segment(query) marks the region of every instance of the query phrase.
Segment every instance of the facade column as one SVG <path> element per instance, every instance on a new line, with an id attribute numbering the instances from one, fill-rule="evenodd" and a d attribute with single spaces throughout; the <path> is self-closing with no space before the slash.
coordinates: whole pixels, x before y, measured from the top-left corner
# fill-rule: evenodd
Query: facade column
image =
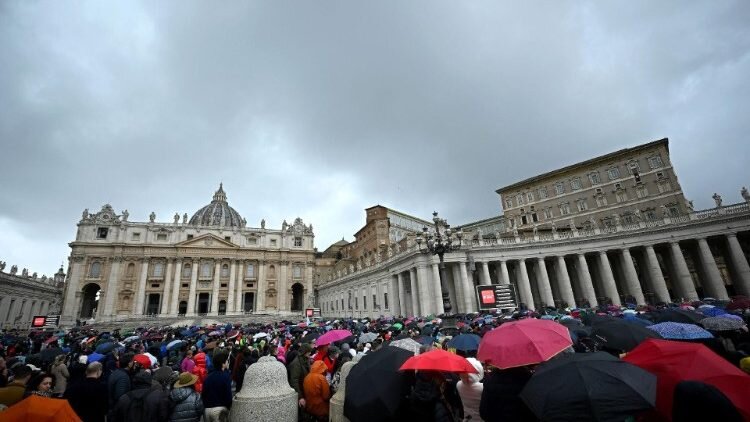
<path id="1" fill-rule="evenodd" d="M 234 307 L 233 310 L 236 313 L 244 313 L 243 302 L 243 289 L 245 284 L 244 279 L 246 271 L 245 262 L 243 259 L 238 261 L 237 273 L 235 283 Z"/>
<path id="2" fill-rule="evenodd" d="M 537 278 L 538 290 L 540 295 L 540 299 L 545 306 L 549 306 L 556 307 L 553 296 L 549 278 L 546 268 L 545 259 L 540 257 L 537 260 L 537 269 L 536 274 Z"/>
<path id="3" fill-rule="evenodd" d="M 187 311 L 187 316 L 195 316 L 196 295 L 197 283 L 198 274 L 200 270 L 200 259 L 193 259 L 191 266 L 191 280 L 189 290 L 188 304 Z"/>
<path id="4" fill-rule="evenodd" d="M 303 298 L 303 310 L 306 308 L 320 308 L 320 304 L 311 303 L 307 303 L 309 298 L 314 295 L 313 279 L 314 275 L 313 267 L 313 263 L 309 262 L 305 262 L 304 267 L 304 277 L 305 295 Z"/>
<path id="5" fill-rule="evenodd" d="M 734 266 L 737 277 L 736 284 L 738 293 L 746 296 L 750 296 L 750 267 L 735 233 L 731 233 L 727 235 L 727 240 L 730 254 L 730 258 Z"/>
<path id="6" fill-rule="evenodd" d="M 266 278 L 266 265 L 265 261 L 261 260 L 258 263 L 258 278 L 256 299 L 257 307 L 254 311 L 262 312 L 265 311 L 266 307 L 265 303 L 267 286 L 268 286 Z"/>
<path id="7" fill-rule="evenodd" d="M 609 298 L 614 306 L 620 306 L 621 302 L 615 281 L 606 251 L 599 251 L 599 271 L 604 289 L 605 296 Z"/>
<path id="8" fill-rule="evenodd" d="M 220 285 L 221 265 L 221 259 L 216 259 L 213 279 L 212 286 L 212 290 L 210 306 L 208 314 L 213 315 L 218 315 L 219 289 Z"/>
<path id="9" fill-rule="evenodd" d="M 42 302 L 41 314 L 43 315 L 47 315 L 49 310 L 49 302 L 45 301 Z"/>
<path id="10" fill-rule="evenodd" d="M 171 296 L 169 311 L 169 315 L 175 317 L 178 315 L 179 309 L 179 295 L 182 284 L 181 282 L 182 276 L 182 259 L 178 258 L 175 263 L 175 268 Z"/>
<path id="11" fill-rule="evenodd" d="M 670 250 L 673 263 L 679 292 L 683 299 L 686 299 L 691 301 L 699 299 L 690 273 L 680 247 L 679 242 L 670 242 Z"/>
<path id="12" fill-rule="evenodd" d="M 653 246 L 648 244 L 645 248 L 646 254 L 646 258 L 650 279 L 654 293 L 658 302 L 670 303 L 671 299 L 669 293 L 660 265 Z"/>
<path id="13" fill-rule="evenodd" d="M 10 303 L 12 299 L 8 296 L 4 296 L 0 301 L 0 328 L 3 328 L 6 321 L 6 316 L 8 315 L 9 311 Z"/>
<path id="14" fill-rule="evenodd" d="M 461 313 L 465 312 L 465 306 L 466 302 L 464 288 L 461 278 L 459 269 L 458 265 L 462 264 L 450 264 L 451 272 L 451 276 L 454 287 L 455 295 L 454 313 Z"/>
<path id="15" fill-rule="evenodd" d="M 145 286 L 146 286 L 148 271 L 149 262 L 149 258 L 142 258 L 141 270 L 136 295 L 135 305 L 133 311 L 133 315 L 144 315 Z"/>
<path id="16" fill-rule="evenodd" d="M 436 315 L 441 315 L 445 313 L 444 309 L 443 296 L 442 284 L 440 270 L 438 263 L 433 263 L 432 268 L 432 277 L 434 292 L 434 303 L 433 310 Z"/>
<path id="17" fill-rule="evenodd" d="M 410 268 L 410 282 L 411 294 L 412 312 L 413 316 L 419 316 L 420 312 L 418 296 L 418 288 L 417 277 L 415 268 Z"/>
<path id="18" fill-rule="evenodd" d="M 67 323 L 74 323 L 78 316 L 78 311 L 76 307 L 76 294 L 80 288 L 79 286 L 83 273 L 83 263 L 84 257 L 80 256 L 74 256 L 70 258 L 73 261 L 68 279 L 65 285 L 65 290 L 63 306 L 63 314 L 64 318 L 68 319 Z"/>
<path id="19" fill-rule="evenodd" d="M 503 285 L 507 285 L 510 284 L 510 279 L 506 260 L 501 260 L 498 275 L 498 280 L 499 284 Z"/>
<path id="20" fill-rule="evenodd" d="M 479 309 L 476 303 L 476 295 L 471 282 L 468 277 L 468 274 L 465 262 L 458 262 L 459 274 L 463 293 L 464 305 L 464 313 L 474 312 Z"/>
<path id="21" fill-rule="evenodd" d="M 576 269 L 582 293 L 592 308 L 598 306 L 598 302 L 588 266 L 585 256 L 582 252 L 577 255 L 577 262 Z"/>
<path id="22" fill-rule="evenodd" d="M 236 275 L 237 267 L 236 260 L 232 259 L 230 263 L 230 279 L 228 284 L 228 288 L 226 304 L 226 314 L 230 314 L 234 313 L 235 309 L 235 289 Z"/>
<path id="23" fill-rule="evenodd" d="M 422 265 L 417 267 L 419 294 L 419 301 L 421 313 L 423 317 L 433 313 L 433 301 L 430 295 L 430 290 L 434 288 L 429 278 L 429 274 L 426 265 Z"/>
<path id="24" fill-rule="evenodd" d="M 164 281 L 165 281 L 163 293 L 161 299 L 161 305 L 159 314 L 162 316 L 166 316 L 169 314 L 170 292 L 170 287 L 174 285 L 173 279 L 176 279 L 172 275 L 172 270 L 173 264 L 172 259 L 167 259 L 167 263 L 165 276 Z"/>
<path id="25" fill-rule="evenodd" d="M 104 304 L 101 315 L 104 316 L 110 316 L 114 318 L 117 314 L 115 299 L 119 290 L 118 285 L 120 264 L 122 261 L 122 257 L 118 256 L 112 258 L 112 264 L 110 269 L 110 273 L 107 284 L 107 290 Z"/>
<path id="26" fill-rule="evenodd" d="M 534 309 L 535 307 L 531 286 L 526 265 L 525 259 L 521 258 L 518 262 L 519 274 L 518 287 L 519 295 L 521 302 L 525 304 L 529 309 Z"/>
<path id="27" fill-rule="evenodd" d="M 706 239 L 707 238 L 698 238 L 699 255 L 703 271 L 706 276 L 705 284 L 706 294 L 711 297 L 722 300 L 728 300 L 729 298 L 728 294 L 720 274 L 713 255 Z"/>
<path id="28" fill-rule="evenodd" d="M 288 301 L 288 294 L 289 286 L 287 276 L 288 278 L 288 268 L 289 262 L 285 261 L 281 261 L 279 267 L 279 272 L 277 284 L 278 288 L 278 295 L 279 299 L 278 308 L 279 311 L 285 311 L 290 309 Z"/>
<path id="29" fill-rule="evenodd" d="M 397 279 L 398 293 L 398 297 L 397 302 L 394 300 L 398 305 L 398 309 L 395 315 L 399 315 L 406 316 L 407 313 L 406 308 L 407 306 L 406 302 L 404 281 L 402 272 L 400 272 L 396 275 Z"/>
<path id="30" fill-rule="evenodd" d="M 637 305 L 645 304 L 645 299 L 632 258 L 629 248 L 623 248 L 621 252 L 621 261 L 626 283 L 626 293 L 634 297 Z"/>
<path id="31" fill-rule="evenodd" d="M 575 296 L 573 291 L 564 256 L 558 256 L 556 262 L 556 270 L 557 280 L 562 299 L 565 303 L 564 306 L 571 307 L 576 307 Z"/>
<path id="32" fill-rule="evenodd" d="M 480 284 L 485 285 L 490 285 L 492 284 L 489 269 L 489 263 L 487 262 L 480 262 L 482 270 L 480 280 Z"/>

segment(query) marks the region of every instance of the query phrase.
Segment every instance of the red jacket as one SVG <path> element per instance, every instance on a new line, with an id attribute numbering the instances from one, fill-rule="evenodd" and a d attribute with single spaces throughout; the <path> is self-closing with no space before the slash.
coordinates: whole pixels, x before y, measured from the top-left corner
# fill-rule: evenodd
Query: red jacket
<path id="1" fill-rule="evenodd" d="M 198 380 L 196 381 L 195 388 L 196 392 L 201 393 L 202 391 L 203 383 L 207 375 L 206 362 L 206 357 L 205 353 L 201 352 L 194 356 L 195 365 L 193 368 L 192 373 L 197 376 L 198 376 Z"/>

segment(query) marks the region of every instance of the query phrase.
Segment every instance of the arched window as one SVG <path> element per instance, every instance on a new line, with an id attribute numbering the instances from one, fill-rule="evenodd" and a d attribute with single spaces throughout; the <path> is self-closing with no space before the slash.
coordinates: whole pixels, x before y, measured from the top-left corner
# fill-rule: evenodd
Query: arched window
<path id="1" fill-rule="evenodd" d="M 98 261 L 94 261 L 91 265 L 89 275 L 90 278 L 99 278 L 101 274 L 101 263 Z"/>
<path id="2" fill-rule="evenodd" d="M 185 264 L 185 265 L 182 270 L 182 278 L 190 278 L 192 269 L 191 264 Z"/>
<path id="3" fill-rule="evenodd" d="M 153 276 L 156 277 L 162 277 L 164 274 L 164 264 L 160 262 L 158 262 L 154 264 L 153 271 Z"/>
<path id="4" fill-rule="evenodd" d="M 129 263 L 127 267 L 126 273 L 126 277 L 130 278 L 134 277 L 135 266 L 134 263 Z"/>
<path id="5" fill-rule="evenodd" d="M 223 264 L 221 270 L 221 277 L 229 277 L 229 268 L 228 264 Z"/>
<path id="6" fill-rule="evenodd" d="M 202 263 L 201 268 L 201 277 L 210 277 L 211 275 L 211 264 L 207 262 L 206 263 Z"/>

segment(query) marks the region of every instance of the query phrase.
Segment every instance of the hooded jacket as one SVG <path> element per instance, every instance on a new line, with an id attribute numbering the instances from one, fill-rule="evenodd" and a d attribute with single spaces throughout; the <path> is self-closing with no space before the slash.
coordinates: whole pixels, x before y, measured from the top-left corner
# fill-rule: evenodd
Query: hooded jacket
<path id="1" fill-rule="evenodd" d="M 474 358 L 466 358 L 479 373 L 461 374 L 461 380 L 457 383 L 456 387 L 462 403 L 464 412 L 464 418 L 470 417 L 472 421 L 478 421 L 482 420 L 480 416 L 480 406 L 483 389 L 483 385 L 480 381 L 483 379 L 484 371 L 482 364 Z"/>
<path id="2" fill-rule="evenodd" d="M 291 386 L 298 394 L 298 398 L 304 398 L 303 385 L 304 379 L 310 371 L 310 365 L 307 355 L 299 354 L 289 366 L 289 381 Z"/>
<path id="3" fill-rule="evenodd" d="M 167 422 L 169 415 L 169 403 L 167 394 L 160 388 L 152 388 L 152 377 L 150 373 L 143 371 L 137 374 L 133 380 L 133 390 L 120 397 L 115 407 L 114 418 L 114 422 Z"/>
<path id="4" fill-rule="evenodd" d="M 536 421 L 537 419 L 521 399 L 519 395 L 532 375 L 526 368 L 520 367 L 494 371 L 488 375 L 484 382 L 480 407 L 480 415 L 484 421 Z"/>
<path id="5" fill-rule="evenodd" d="M 203 414 L 204 410 L 204 406 L 200 397 L 194 389 L 190 387 L 181 387 L 171 391 L 169 398 L 173 408 L 169 421 L 172 422 L 195 422 L 199 421 Z"/>
<path id="6" fill-rule="evenodd" d="M 326 364 L 322 361 L 315 361 L 312 366 L 309 373 L 305 377 L 303 383 L 304 394 L 306 403 L 305 409 L 308 413 L 320 417 L 328 416 L 329 412 L 330 391 L 328 383 L 325 377 L 327 369 Z"/>
<path id="7" fill-rule="evenodd" d="M 201 352 L 194 356 L 195 365 L 193 368 L 192 373 L 198 376 L 198 379 L 195 385 L 195 390 L 200 394 L 202 391 L 203 383 L 207 375 L 206 361 L 206 357 L 205 353 Z"/>

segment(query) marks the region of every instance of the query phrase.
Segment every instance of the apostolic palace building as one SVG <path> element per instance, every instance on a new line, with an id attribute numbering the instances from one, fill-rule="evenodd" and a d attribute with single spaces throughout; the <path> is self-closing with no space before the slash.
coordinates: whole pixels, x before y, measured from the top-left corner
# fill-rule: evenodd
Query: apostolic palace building
<path id="1" fill-rule="evenodd" d="M 73 242 L 64 294 L 63 323 L 93 318 L 99 322 L 151 316 L 161 317 L 299 313 L 307 307 L 318 307 L 325 317 L 376 317 L 380 315 L 423 315 L 477 311 L 477 286 L 512 284 L 516 303 L 532 308 L 590 306 L 603 303 L 640 304 L 710 297 L 724 299 L 737 294 L 750 295 L 750 193 L 742 187 L 740 201 L 725 201 L 714 193 L 715 208 L 694 211 L 691 201 L 686 200 L 670 158 L 667 138 L 610 153 L 546 173 L 497 189 L 502 212 L 494 217 L 451 227 L 446 237 L 444 221 L 437 217 L 422 219 L 379 205 L 367 208 L 365 224 L 350 243 L 343 239 L 319 253 L 315 247 L 312 225 L 305 225 L 299 218 L 278 228 L 248 227 L 244 218 L 229 205 L 222 185 L 215 193 L 212 202 L 190 216 L 175 214 L 171 222 L 157 221 L 154 212 L 146 222 L 129 221 L 127 210 L 117 214 L 109 204 L 96 213 L 84 212 Z M 437 241 L 436 228 L 441 229 L 442 240 L 451 239 L 453 247 L 443 254 L 444 265 L 427 249 Z"/>

